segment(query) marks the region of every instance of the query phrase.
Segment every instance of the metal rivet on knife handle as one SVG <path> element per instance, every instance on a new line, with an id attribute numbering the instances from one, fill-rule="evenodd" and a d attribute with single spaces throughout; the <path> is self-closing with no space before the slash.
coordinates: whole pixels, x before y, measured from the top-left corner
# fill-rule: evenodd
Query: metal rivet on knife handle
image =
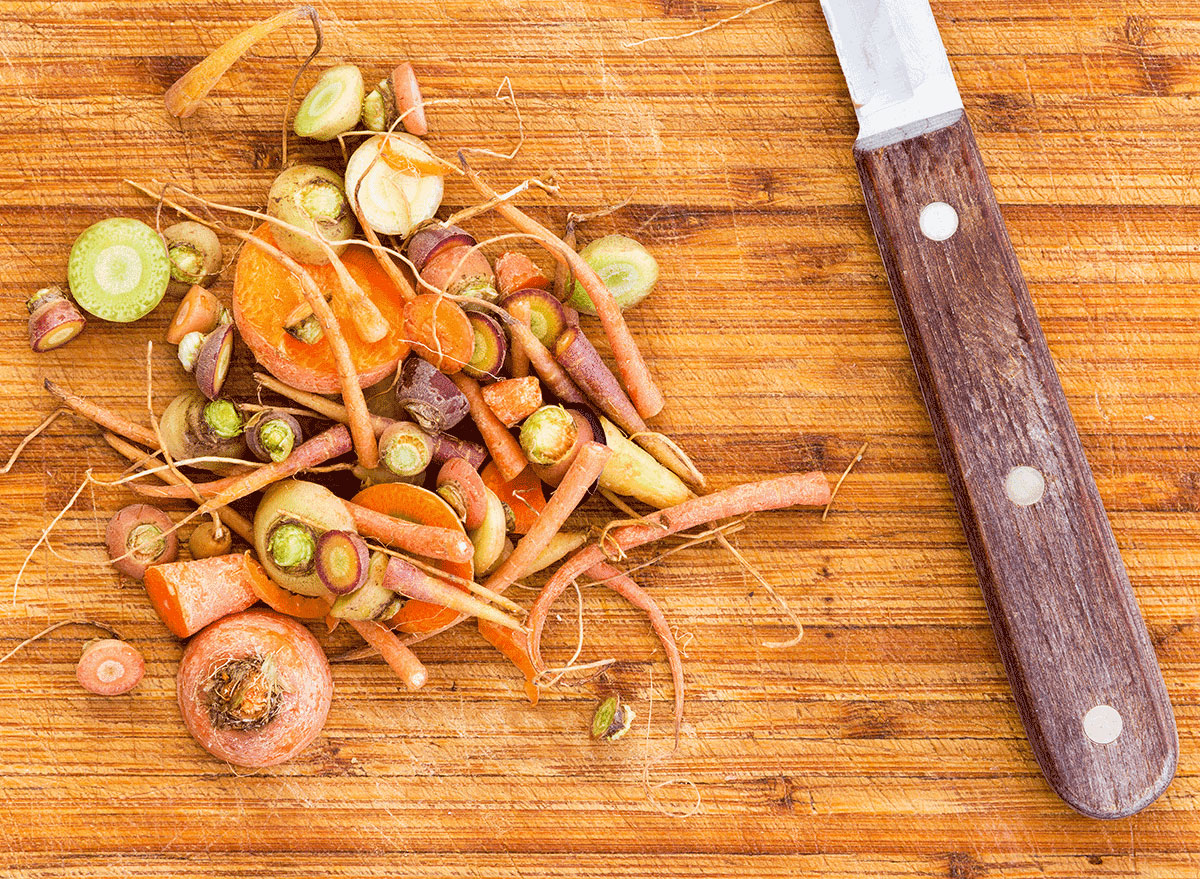
<path id="1" fill-rule="evenodd" d="M 958 212 L 949 204 L 939 201 L 935 201 L 925 206 L 920 212 L 918 221 L 921 232 L 927 239 L 937 242 L 945 241 L 951 238 L 958 229 L 959 223 Z"/>

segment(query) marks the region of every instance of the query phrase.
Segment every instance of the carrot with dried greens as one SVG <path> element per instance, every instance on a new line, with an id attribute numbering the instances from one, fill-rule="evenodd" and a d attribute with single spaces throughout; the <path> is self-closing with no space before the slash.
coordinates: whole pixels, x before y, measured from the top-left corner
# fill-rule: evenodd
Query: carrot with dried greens
<path id="1" fill-rule="evenodd" d="M 410 690 L 419 690 L 427 681 L 427 673 L 422 663 L 416 656 L 391 630 L 375 621 L 347 620 L 370 646 L 376 650 Z"/>
<path id="2" fill-rule="evenodd" d="M 583 499 L 596 481 L 612 453 L 608 447 L 598 443 L 589 443 L 582 448 L 538 519 L 523 538 L 518 542 L 512 554 L 483 582 L 486 588 L 501 592 L 523 575 L 525 571 L 539 556 Z"/>
<path id="3" fill-rule="evenodd" d="M 158 448 L 158 440 L 152 430 L 115 413 L 89 400 L 67 391 L 48 378 L 43 383 L 46 390 L 58 400 L 78 414 L 105 429 L 134 442 L 153 448 Z"/>
<path id="4" fill-rule="evenodd" d="M 664 401 L 635 342 L 630 333 L 617 302 L 603 281 L 580 255 L 546 227 L 509 202 L 499 202 L 494 209 L 522 232 L 534 236 L 558 261 L 567 265 L 592 301 L 614 355 L 623 383 L 642 418 L 650 418 L 662 410 Z M 463 166 L 467 177 L 486 198 L 495 198 L 498 194 L 464 163 Z"/>
<path id="5" fill-rule="evenodd" d="M 526 458 L 518 442 L 487 405 L 483 397 L 478 383 L 466 376 L 457 373 L 451 376 L 455 384 L 468 400 L 470 414 L 478 429 L 502 476 L 507 480 L 515 479 L 527 466 Z"/>
<path id="6" fill-rule="evenodd" d="M 543 400 L 540 383 L 536 377 L 528 376 L 522 378 L 516 378 L 499 381 L 482 387 L 481 392 L 485 403 L 505 426 L 511 428 L 541 407 Z"/>
<path id="7" fill-rule="evenodd" d="M 286 25 L 301 18 L 311 19 L 316 35 L 316 46 L 310 59 L 320 51 L 322 40 L 319 16 L 313 6 L 301 5 L 256 23 L 228 40 L 190 69 L 169 88 L 164 97 L 168 112 L 178 118 L 185 118 L 194 114 L 206 96 L 230 67 L 259 41 Z"/>
<path id="8" fill-rule="evenodd" d="M 240 766 L 263 767 L 285 762 L 300 753 L 320 734 L 328 715 L 333 689 L 330 665 L 315 637 L 301 623 L 267 610 L 249 610 L 218 620 L 191 639 L 179 665 L 176 687 L 180 710 L 189 732 L 202 747 L 217 758 Z"/>
<path id="9" fill-rule="evenodd" d="M 215 620 L 250 607 L 259 598 L 252 581 L 257 577 L 266 578 L 266 574 L 249 553 L 235 553 L 227 555 L 153 566 L 147 569 L 144 579 L 145 589 L 158 615 L 171 632 L 182 639 L 189 636 Z"/>
<path id="10" fill-rule="evenodd" d="M 460 530 L 411 522 L 346 501 L 345 505 L 360 534 L 392 547 L 426 557 L 459 563 L 470 562 L 474 551 L 470 539 Z"/>
<path id="11" fill-rule="evenodd" d="M 637 547 L 693 527 L 729 517 L 796 506 L 821 506 L 828 502 L 831 488 L 823 472 L 815 471 L 806 473 L 795 473 L 755 483 L 748 483 L 695 498 L 647 516 L 645 522 L 613 528 L 603 539 L 604 546 L 592 544 L 578 551 L 559 567 L 545 585 L 531 609 L 529 620 L 531 653 L 537 666 L 544 667 L 540 653 L 541 636 L 550 607 L 572 581 L 607 559 L 606 548 L 612 548 L 622 554 Z"/>
<path id="12" fill-rule="evenodd" d="M 251 522 L 239 513 L 229 508 L 218 510 L 218 516 L 223 523 L 249 543 L 253 543 L 253 527 Z M 142 462 L 147 460 L 147 453 L 113 434 L 106 432 L 104 436 L 105 441 L 116 451 L 131 462 Z M 184 479 L 169 469 L 158 471 L 155 475 L 165 483 L 177 485 L 184 485 Z"/>

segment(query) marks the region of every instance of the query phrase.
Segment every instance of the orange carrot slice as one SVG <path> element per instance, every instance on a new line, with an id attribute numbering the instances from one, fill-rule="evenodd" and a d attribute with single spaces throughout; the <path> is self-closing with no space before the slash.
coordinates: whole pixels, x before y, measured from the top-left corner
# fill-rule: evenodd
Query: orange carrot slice
<path id="1" fill-rule="evenodd" d="M 262 566 L 247 553 L 247 569 L 250 585 L 257 598 L 279 613 L 305 620 L 316 620 L 327 619 L 333 600 L 322 597 L 299 595 L 283 588 L 271 580 Z"/>
<path id="2" fill-rule="evenodd" d="M 153 566 L 145 572 L 144 586 L 156 611 L 171 632 L 181 638 L 187 637 L 215 620 L 250 607 L 258 598 L 251 584 L 256 572 L 265 578 L 265 573 L 248 554 L 232 554 Z"/>
<path id="3" fill-rule="evenodd" d="M 483 386 L 481 391 L 484 401 L 500 421 L 507 427 L 512 427 L 541 407 L 543 400 L 540 382 L 535 376 L 504 380 Z"/>
<path id="4" fill-rule="evenodd" d="M 531 288 L 549 289 L 551 282 L 531 259 L 523 253 L 506 251 L 496 260 L 494 269 L 496 274 L 498 290 L 504 296 L 518 291 Z"/>
<path id="5" fill-rule="evenodd" d="M 537 520 L 546 504 L 542 483 L 531 468 L 527 468 L 514 479 L 505 480 L 494 462 L 489 462 L 482 471 L 481 475 L 485 485 L 494 492 L 513 512 L 515 524 L 512 531 L 517 534 L 526 534 Z"/>
<path id="6" fill-rule="evenodd" d="M 404 311 L 404 334 L 407 341 L 419 355 L 441 371 L 449 374 L 457 372 L 470 361 L 474 348 L 474 331 L 464 311 L 453 301 L 440 294 L 427 293 L 418 296 L 408 302 Z"/>
<path id="7" fill-rule="evenodd" d="M 239 332 L 260 363 L 277 378 L 297 388 L 316 393 L 336 393 L 340 388 L 336 364 L 328 339 L 323 338 L 312 344 L 302 343 L 284 331 L 285 318 L 306 301 L 299 281 L 279 261 L 258 247 L 242 247 L 234 279 L 233 314 Z M 385 378 L 409 351 L 402 332 L 405 297 L 383 270 L 368 248 L 352 244 L 341 256 L 342 264 L 378 309 L 392 330 L 375 343 L 364 342 L 354 331 L 344 334 L 361 386 L 366 387 Z M 305 266 L 317 286 L 332 296 L 330 305 L 341 326 L 353 326 L 353 319 L 340 292 L 341 284 L 334 269 L 329 265 Z M 273 246 L 275 240 L 266 224 L 257 230 L 254 235 Z"/>
<path id="8" fill-rule="evenodd" d="M 138 684 L 144 674 L 144 661 L 142 655 L 133 645 L 119 639 L 102 639 L 91 642 L 84 648 L 76 669 L 77 679 L 83 688 L 97 695 L 112 696 L 126 693 Z"/>
<path id="9" fill-rule="evenodd" d="M 403 483 L 384 483 L 364 489 L 351 500 L 353 504 L 414 523 L 451 529 L 465 534 L 461 522 L 447 503 L 435 494 L 419 487 Z M 419 634 L 433 632 L 458 619 L 457 612 L 440 606 L 417 600 L 408 600 L 389 622 L 391 626 L 407 633 Z M 467 580 L 474 579 L 473 561 L 455 562 L 430 558 L 428 564 L 455 577 Z"/>

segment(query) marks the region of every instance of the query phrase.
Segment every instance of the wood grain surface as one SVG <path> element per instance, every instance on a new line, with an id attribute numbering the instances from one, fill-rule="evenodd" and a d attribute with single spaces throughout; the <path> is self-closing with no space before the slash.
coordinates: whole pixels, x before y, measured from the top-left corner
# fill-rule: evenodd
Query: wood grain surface
<path id="1" fill-rule="evenodd" d="M 491 97 L 509 75 L 528 135 L 515 161 L 476 160 L 498 186 L 553 170 L 563 196 L 526 202 L 547 222 L 630 198 L 627 208 L 584 227 L 584 237 L 632 229 L 654 248 L 664 272 L 658 292 L 629 317 L 668 401 L 659 423 L 692 452 L 717 486 L 815 464 L 836 475 L 865 440 L 872 443 L 825 524 L 811 511 L 759 516 L 736 540 L 808 623 L 802 644 L 783 653 L 760 646 L 788 631 L 759 588 L 725 553 L 703 548 L 638 574 L 688 639 L 685 737 L 671 753 L 668 674 L 641 615 L 605 594 L 587 591 L 587 658 L 620 657 L 606 684 L 626 693 L 640 716 L 634 737 L 610 747 L 585 737 L 596 686 L 552 690 L 531 710 L 510 667 L 468 630 L 427 644 L 431 684 L 409 695 L 382 664 L 335 668 L 336 696 L 325 733 L 301 760 L 243 778 L 201 752 L 183 730 L 173 698 L 180 644 L 156 620 L 139 587 L 98 566 L 103 519 L 131 498 L 117 489 L 87 489 L 53 540 L 66 563 L 40 550 L 15 598 L 0 595 L 0 649 L 56 620 L 84 614 L 114 624 L 147 653 L 147 678 L 128 698 L 104 700 L 81 692 L 71 671 L 88 631 L 67 629 L 0 666 L 0 875 L 19 876 L 464 876 L 1193 877 L 1200 873 L 1198 608 L 1200 476 L 1200 291 L 1195 156 L 1200 144 L 1200 16 L 1191 0 L 934 0 L 946 46 L 1174 702 L 1182 745 L 1178 776 L 1161 800 L 1136 818 L 1101 823 L 1073 813 L 1048 790 L 1023 736 L 867 219 L 850 150 L 856 126 L 816 0 L 786 0 L 695 38 L 624 47 L 639 38 L 684 33 L 745 7 L 730 3 L 438 2 L 326 2 L 327 62 L 346 57 L 379 77 L 400 57 L 414 60 L 429 99 L 433 146 L 447 154 L 464 145 L 507 151 L 518 141 L 514 114 Z M 0 272 L 5 298 L 1 442 L 8 449 L 52 408 L 40 388 L 45 376 L 140 416 L 145 340 L 162 338 L 170 306 L 135 327 L 91 326 L 77 342 L 46 356 L 27 353 L 22 300 L 31 290 L 63 278 L 67 248 L 87 223 L 113 214 L 153 218 L 120 179 L 166 175 L 235 204 L 261 205 L 278 161 L 282 93 L 309 38 L 299 27 L 266 42 L 181 129 L 165 118 L 160 95 L 176 76 L 241 25 L 279 9 L 269 2 L 0 2 Z M 71 496 L 87 468 L 111 477 L 123 466 L 85 424 L 63 420 L 0 483 L 0 568 L 6 588 L 43 525 Z M 156 350 L 158 405 L 184 383 L 168 349 Z M 554 657 L 570 656 L 575 610 L 568 599 L 552 632 Z M 662 781 L 692 781 L 702 801 L 689 819 L 661 813 L 693 804 L 692 790 Z M 249 356 L 240 351 L 234 382 L 248 391 Z M 328 160 L 335 148 L 301 144 L 299 155 Z M 446 203 L 464 205 L 471 193 L 455 182 Z"/>

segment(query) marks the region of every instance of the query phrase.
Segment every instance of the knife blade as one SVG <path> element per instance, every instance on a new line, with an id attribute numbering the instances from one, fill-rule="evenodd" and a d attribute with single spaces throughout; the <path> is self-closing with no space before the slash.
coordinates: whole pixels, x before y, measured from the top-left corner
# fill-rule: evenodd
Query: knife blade
<path id="1" fill-rule="evenodd" d="M 871 222 L 1013 695 L 1035 758 L 1051 787 L 1071 806 L 1089 817 L 1114 818 L 1134 814 L 1157 798 L 1172 781 L 1178 760 L 1178 740 L 1173 714 L 1159 666 L 963 106 L 928 0 L 820 0 L 859 121 L 854 156 Z"/>

